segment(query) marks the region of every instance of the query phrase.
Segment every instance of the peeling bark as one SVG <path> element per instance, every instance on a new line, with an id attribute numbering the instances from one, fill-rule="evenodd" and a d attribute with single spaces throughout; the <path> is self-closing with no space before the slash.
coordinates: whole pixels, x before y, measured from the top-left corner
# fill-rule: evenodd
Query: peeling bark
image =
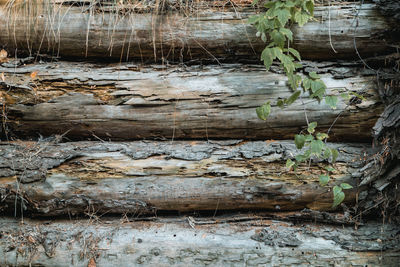
<path id="1" fill-rule="evenodd" d="M 161 219 L 155 222 L 127 222 L 120 219 L 104 218 L 100 221 L 85 220 L 46 222 L 26 219 L 23 224 L 13 219 L 1 218 L 0 223 L 0 264 L 16 266 L 88 266 L 90 261 L 98 266 L 154 265 L 161 266 L 210 266 L 234 266 L 238 265 L 251 266 L 269 265 L 274 266 L 308 265 L 329 266 L 361 266 L 397 266 L 400 259 L 399 248 L 399 227 L 395 225 L 371 223 L 367 226 L 362 226 L 355 230 L 350 227 L 310 224 L 305 227 L 277 221 L 259 220 L 218 224 L 219 217 L 215 218 L 216 225 L 199 225 L 192 222 L 201 222 L 205 218 L 189 218 Z M 273 242 L 267 241 L 273 237 Z"/>
<path id="2" fill-rule="evenodd" d="M 53 144 L 45 142 L 37 143 L 17 143 L 12 145 L 2 144 L 1 149 L 1 206 L 5 212 L 15 211 L 15 203 L 23 199 L 21 206 L 26 214 L 46 216 L 73 214 L 81 214 L 93 209 L 99 212 L 153 214 L 157 211 L 177 211 L 258 209 L 281 211 L 309 209 L 320 210 L 331 210 L 332 202 L 332 193 L 328 187 L 321 187 L 318 183 L 318 175 L 327 164 L 322 162 L 310 169 L 306 166 L 300 168 L 296 173 L 287 171 L 285 161 L 298 153 L 291 142 L 244 142 L 234 141 L 204 142 L 164 142 L 140 142 L 118 143 L 85 142 Z M 332 184 L 346 182 L 353 185 L 354 189 L 346 191 L 346 203 L 353 203 L 356 199 L 357 185 L 357 178 L 361 176 L 362 158 L 369 152 L 365 146 L 353 144 L 333 144 L 340 152 L 340 156 L 334 166 L 336 170 L 332 176 Z"/>
<path id="3" fill-rule="evenodd" d="M 65 6 L 61 4 L 51 4 L 45 7 L 37 6 L 9 13 L 4 7 L 0 11 L 0 45 L 7 47 L 9 52 L 24 51 L 31 53 L 46 53 L 57 56 L 80 58 L 87 57 L 98 60 L 110 59 L 114 60 L 169 61 L 180 62 L 184 60 L 215 61 L 258 60 L 261 52 L 265 45 L 256 35 L 253 27 L 247 24 L 247 18 L 256 12 L 255 8 L 241 7 L 231 8 L 202 6 L 182 11 L 168 11 L 164 14 L 159 14 L 155 11 L 140 13 L 123 10 L 116 15 L 115 11 L 120 7 L 110 8 L 90 4 L 90 6 Z M 396 28 L 397 24 L 391 22 L 380 14 L 374 4 L 363 4 L 360 9 L 359 4 L 337 3 L 331 7 L 325 6 L 317 6 L 315 12 L 316 21 L 308 23 L 303 27 L 293 27 L 294 39 L 293 46 L 298 49 L 303 59 L 345 59 L 357 57 L 353 41 L 354 30 L 357 24 L 356 38 L 358 51 L 364 56 L 390 53 L 386 43 L 394 36 L 385 33 L 392 28 Z M 63 4 L 72 4 L 69 0 Z"/>
<path id="4" fill-rule="evenodd" d="M 32 64 L 15 68 L 0 67 L 0 72 L 5 73 L 5 82 L 0 81 L 1 92 L 8 97 L 2 100 L 7 106 L 7 125 L 10 131 L 17 136 L 37 138 L 39 134 L 46 136 L 65 133 L 68 138 L 78 140 L 84 139 L 123 140 L 150 138 L 177 139 L 236 138 L 259 139 L 292 139 L 294 134 L 300 132 L 306 124 L 304 109 L 308 112 L 308 121 L 318 121 L 318 131 L 327 131 L 335 121 L 329 133 L 331 141 L 371 141 L 371 130 L 383 108 L 375 87 L 375 77 L 351 64 L 341 64 L 330 62 L 315 63 L 309 62 L 305 64 L 304 72 L 317 71 L 328 86 L 328 94 L 338 95 L 342 92 L 356 92 L 365 96 L 366 100 L 361 102 L 340 99 L 335 111 L 323 102 L 321 104 L 305 96 L 303 106 L 300 100 L 285 109 L 278 108 L 275 104 L 279 97 L 289 97 L 292 93 L 286 84 L 285 74 L 267 72 L 262 66 L 237 65 L 177 67 L 171 66 L 167 68 L 162 66 L 142 67 L 130 64 L 108 65 L 98 65 L 86 63 L 60 63 Z M 274 108 L 266 123 L 258 118 L 254 109 L 269 100 Z"/>
<path id="5" fill-rule="evenodd" d="M 379 92 L 383 100 L 386 104 L 385 109 L 373 129 L 375 141 L 376 151 L 366 164 L 364 168 L 369 175 L 361 182 L 362 185 L 367 186 L 367 190 L 361 195 L 358 210 L 359 216 L 380 216 L 385 220 L 400 223 L 400 127 L 400 77 L 399 72 L 395 72 L 390 75 L 383 75 L 379 88 Z M 389 80 L 386 76 L 392 77 Z"/>

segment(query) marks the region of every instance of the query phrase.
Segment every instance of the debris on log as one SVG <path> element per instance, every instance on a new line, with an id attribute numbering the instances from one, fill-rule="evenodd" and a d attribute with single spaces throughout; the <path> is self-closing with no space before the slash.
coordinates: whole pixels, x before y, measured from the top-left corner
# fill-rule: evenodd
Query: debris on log
<path id="1" fill-rule="evenodd" d="M 6 106 L 7 119 L 5 122 L 10 132 L 18 136 L 37 138 L 41 135 L 65 134 L 72 140 L 102 139 L 108 141 L 158 138 L 167 139 L 239 139 L 243 138 L 256 140 L 275 139 L 292 139 L 294 134 L 303 130 L 306 125 L 305 108 L 310 121 L 318 121 L 318 130 L 322 132 L 329 130 L 330 140 L 364 142 L 372 140 L 371 130 L 383 109 L 375 83 L 376 78 L 368 72 L 350 64 L 330 62 L 315 63 L 311 62 L 305 63 L 304 72 L 317 71 L 326 84 L 328 94 L 339 95 L 339 101 L 336 109 L 331 109 L 325 102 L 319 103 L 307 96 L 285 109 L 278 108 L 275 103 L 279 97 L 289 97 L 292 93 L 287 84 L 286 75 L 277 72 L 277 67 L 273 66 L 273 72 L 266 72 L 263 66 L 234 64 L 182 67 L 157 65 L 146 67 L 130 64 L 101 64 L 58 62 L 57 63 L 29 64 L 16 67 L 0 67 L 0 73 L 4 73 L 4 81 L 0 81 L 0 91 L 5 97 L 1 98 Z M 268 100 L 274 108 L 267 121 L 261 121 L 254 110 Z M 365 97 L 364 101 L 353 98 L 349 101 L 340 97 L 340 93 L 357 93 Z M 12 64 L 26 64 L 19 61 Z"/>
<path id="2" fill-rule="evenodd" d="M 369 175 L 361 181 L 361 185 L 366 186 L 368 189 L 359 196 L 358 211 L 358 216 L 380 216 L 386 221 L 395 222 L 400 223 L 400 73 L 391 71 L 384 74 L 380 75 L 379 92 L 385 105 L 385 109 L 373 129 L 376 151 L 369 159 L 365 165 L 365 170 L 368 170 Z M 390 4 L 390 1 L 381 1 Z"/>

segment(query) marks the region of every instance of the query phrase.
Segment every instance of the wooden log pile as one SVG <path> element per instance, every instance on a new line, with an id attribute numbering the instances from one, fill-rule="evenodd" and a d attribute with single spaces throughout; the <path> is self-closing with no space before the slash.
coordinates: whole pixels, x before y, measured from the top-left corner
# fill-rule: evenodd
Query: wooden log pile
<path id="1" fill-rule="evenodd" d="M 234 1 L 228 4 L 218 1 L 165 1 L 162 5 L 144 2 L 111 4 L 105 1 L 53 1 L 27 2 L 27 6 L 0 4 L 0 55 L 0 103 L 1 107 L 0 180 L 0 266 L 82 266 L 171 265 L 184 266 L 269 265 L 278 266 L 301 265 L 374 265 L 397 266 L 399 260 L 400 228 L 394 223 L 399 215 L 399 130 L 400 125 L 398 91 L 392 76 L 375 72 L 370 66 L 384 66 L 381 59 L 392 51 L 387 45 L 395 41 L 393 20 L 380 14 L 375 3 L 357 4 L 333 0 L 332 6 L 316 3 L 316 20 L 302 27 L 294 27 L 294 46 L 307 61 L 303 61 L 302 76 L 315 70 L 327 86 L 327 94 L 338 96 L 344 93 L 363 97 L 339 98 L 336 109 L 332 109 L 323 101 L 319 103 L 306 95 L 285 109 L 278 109 L 276 99 L 291 96 L 286 77 L 276 64 L 268 72 L 257 63 L 264 45 L 246 22 L 248 17 L 261 11 L 246 1 Z M 339 151 L 337 162 L 315 159 L 293 171 L 286 168 L 286 159 L 292 159 L 300 152 L 291 141 L 296 133 L 306 132 L 307 122 L 318 121 L 317 132 L 329 132 L 329 146 Z M 342 205 L 333 209 L 333 185 L 351 184 Z M 267 122 L 258 119 L 254 109 L 269 100 L 273 109 Z M 333 167 L 327 187 L 319 185 L 319 174 L 327 174 L 327 167 Z M 385 224 L 370 220 L 382 214 Z M 353 61 L 360 56 L 374 56 L 362 62 Z"/>

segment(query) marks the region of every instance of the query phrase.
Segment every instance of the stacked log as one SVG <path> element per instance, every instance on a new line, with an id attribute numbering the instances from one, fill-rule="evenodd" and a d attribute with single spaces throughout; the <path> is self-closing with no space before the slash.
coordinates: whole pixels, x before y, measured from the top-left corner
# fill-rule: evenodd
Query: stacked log
<path id="1" fill-rule="evenodd" d="M 389 253 L 381 252 L 387 248 L 398 248 L 398 239 L 387 240 L 398 237 L 398 228 L 391 225 L 369 224 L 356 230 L 348 226 L 335 227 L 327 225 L 309 224 L 306 228 L 302 226 L 259 218 L 254 219 L 236 215 L 232 220 L 223 217 L 209 218 L 158 218 L 153 222 L 127 221 L 115 221 L 104 218 L 99 222 L 94 217 L 91 223 L 65 220 L 49 221 L 37 227 L 35 220 L 28 220 L 22 225 L 11 219 L 0 219 L 1 231 L 4 237 L 0 243 L 0 256 L 5 264 L 13 265 L 17 263 L 22 266 L 32 265 L 51 266 L 83 266 L 150 265 L 165 266 L 169 265 L 180 266 L 206 266 L 211 264 L 216 266 L 237 265 L 256 266 L 262 264 L 268 265 L 272 264 L 281 266 L 290 265 L 353 265 L 396 266 L 399 260 L 399 254 L 395 252 Z M 15 250 L 20 250 L 22 256 L 15 257 Z M 277 248 L 270 245 L 276 243 Z M 188 226 L 190 221 L 193 228 Z"/>
<path id="2" fill-rule="evenodd" d="M 159 66 L 145 67 L 129 64 L 108 65 L 100 67 L 89 63 L 80 63 L 58 62 L 59 63 L 32 64 L 15 69 L 0 67 L 0 72 L 4 73 L 5 81 L 0 83 L 12 104 L 8 106 L 8 125 L 13 133 L 27 137 L 36 137 L 40 134 L 46 136 L 68 132 L 66 136 L 71 139 L 100 138 L 104 140 L 124 140 L 156 138 L 169 140 L 178 139 L 251 139 L 255 140 L 278 139 L 292 139 L 294 134 L 300 132 L 306 124 L 304 109 L 308 110 L 308 120 L 318 121 L 319 131 L 330 131 L 331 140 L 342 141 L 370 141 L 372 128 L 384 108 L 374 87 L 375 77 L 356 66 L 347 66 L 327 62 L 310 65 L 307 70 L 317 70 L 328 87 L 328 94 L 337 95 L 340 99 L 336 109 L 331 109 L 327 104 L 318 102 L 308 97 L 303 98 L 304 105 L 300 101 L 283 110 L 276 107 L 276 100 L 280 97 L 289 97 L 292 93 L 287 84 L 285 75 L 278 73 L 266 73 L 262 66 L 236 65 L 177 67 L 165 67 Z M 258 119 L 254 109 L 269 100 L 275 108 L 267 122 Z M 355 93 L 365 96 L 366 100 L 359 103 L 340 98 L 340 93 Z"/>
<path id="3" fill-rule="evenodd" d="M 303 61 L 302 76 L 315 70 L 327 86 L 327 94 L 338 96 L 344 93 L 363 97 L 339 98 L 336 109 L 332 109 L 323 100 L 320 104 L 305 94 L 291 106 L 279 110 L 275 100 L 292 95 L 285 76 L 276 64 L 269 73 L 257 63 L 264 45 L 247 22 L 248 17 L 261 11 L 246 1 L 230 1 L 230 5 L 217 1 L 136 3 L 132 4 L 111 4 L 105 1 L 60 1 L 56 0 L 18 6 L 0 5 L 0 44 L 10 56 L 0 58 L 0 102 L 2 109 L 0 156 L 0 265 L 80 266 L 151 265 L 236 265 L 351 264 L 396 266 L 398 262 L 399 226 L 387 222 L 383 225 L 368 221 L 357 210 L 367 211 L 397 201 L 398 159 L 398 100 L 387 98 L 367 60 L 360 63 L 352 60 L 361 56 L 373 56 L 375 61 L 391 52 L 387 45 L 397 39 L 390 34 L 396 22 L 379 14 L 374 3 L 359 5 L 338 1 L 331 6 L 316 4 L 316 19 L 303 27 L 293 27 L 295 47 L 307 61 Z M 317 131 L 329 133 L 330 147 L 340 151 L 336 162 L 315 159 L 293 171 L 286 168 L 286 161 L 301 153 L 290 140 L 295 134 L 305 132 L 307 122 L 318 121 Z M 334 209 L 332 187 L 344 183 L 349 184 L 343 204 Z M 258 120 L 255 108 L 269 101 L 273 109 L 268 121 Z M 331 179 L 327 186 L 320 186 L 319 175 L 328 173 Z M 372 131 L 384 150 L 372 149 Z M 385 203 L 386 193 L 394 193 Z"/>
<path id="4" fill-rule="evenodd" d="M 247 23 L 248 16 L 256 14 L 257 10 L 248 6 L 248 2 L 240 3 L 230 2 L 236 6 L 219 6 L 220 2 L 201 1 L 200 4 L 190 3 L 191 8 L 180 7 L 177 11 L 165 10 L 157 11 L 150 7 L 141 9 L 129 7 L 108 7 L 106 2 L 100 6 L 91 4 L 80 6 L 71 5 L 71 1 L 58 3 L 50 3 L 41 8 L 35 5 L 29 9 L 23 8 L 0 9 L 0 42 L 11 51 L 20 50 L 32 53 L 49 53 L 55 56 L 67 57 L 118 60 L 137 60 L 143 62 L 156 61 L 169 62 L 178 62 L 191 60 L 200 61 L 233 61 L 254 59 L 258 61 L 261 52 L 265 45 L 256 35 L 255 29 Z M 315 20 L 302 27 L 293 27 L 294 38 L 293 45 L 301 54 L 304 59 L 324 60 L 341 58 L 346 59 L 357 57 L 356 50 L 364 56 L 386 54 L 391 50 L 386 46 L 394 37 L 388 30 L 397 26 L 396 22 L 379 14 L 375 5 L 370 3 L 359 6 L 345 2 L 329 6 L 317 6 L 315 10 Z"/>

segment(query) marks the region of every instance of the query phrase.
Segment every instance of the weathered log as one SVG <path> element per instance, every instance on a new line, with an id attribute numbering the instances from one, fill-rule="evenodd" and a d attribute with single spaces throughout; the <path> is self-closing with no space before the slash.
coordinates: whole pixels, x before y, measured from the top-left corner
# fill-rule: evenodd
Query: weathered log
<path id="1" fill-rule="evenodd" d="M 45 53 L 65 57 L 124 60 L 159 61 L 172 61 L 179 62 L 183 60 L 233 61 L 238 59 L 257 60 L 265 45 L 256 35 L 255 29 L 247 23 L 247 18 L 257 11 L 253 8 L 244 7 L 228 8 L 216 8 L 209 5 L 194 7 L 181 11 L 168 11 L 163 14 L 157 14 L 158 11 L 139 13 L 119 7 L 112 8 L 94 5 L 88 2 L 89 6 L 68 6 L 50 3 L 42 7 L 43 3 L 31 7 L 0 8 L 0 45 L 7 48 L 9 52 L 20 51 L 27 51 L 31 53 Z M 353 58 L 357 57 L 353 39 L 354 34 L 358 51 L 364 56 L 388 53 L 387 40 L 394 36 L 384 33 L 398 27 L 396 23 L 392 23 L 378 12 L 374 4 L 360 4 L 338 3 L 332 6 L 317 6 L 315 12 L 316 21 L 308 23 L 303 27 L 295 27 L 293 46 L 299 50 L 304 59 L 321 59 Z M 64 1 L 64 4 L 70 5 L 75 1 Z"/>
<path id="2" fill-rule="evenodd" d="M 6 212 L 13 212 L 20 207 L 18 203 L 22 200 L 21 206 L 25 214 L 48 216 L 72 214 L 81 214 L 93 209 L 99 212 L 150 214 L 159 211 L 178 211 L 185 212 L 199 210 L 213 211 L 218 210 L 259 209 L 278 211 L 299 210 L 306 208 L 317 210 L 331 210 L 333 196 L 330 187 L 323 187 L 318 184 L 318 176 L 327 164 L 322 162 L 314 167 L 303 166 L 295 172 L 288 172 L 285 166 L 286 158 L 292 158 L 298 153 L 292 142 L 251 142 L 229 141 L 201 142 L 178 141 L 173 143 L 169 142 L 142 142 L 124 143 L 84 142 L 52 144 L 48 142 L 1 144 L 1 177 L 0 182 L 1 208 Z M 331 176 L 332 184 L 346 182 L 354 186 L 353 190 L 346 190 L 346 203 L 350 204 L 355 201 L 357 190 L 357 179 L 362 173 L 362 158 L 369 152 L 365 146 L 354 144 L 331 144 L 341 152 L 338 161 L 334 166 L 336 170 Z"/>
<path id="3" fill-rule="evenodd" d="M 4 73 L 4 82 L 0 79 L 0 89 L 7 98 L 3 97 L 3 103 L 7 103 L 7 124 L 10 130 L 18 136 L 37 138 L 39 134 L 46 136 L 68 132 L 66 137 L 73 139 L 100 138 L 106 140 L 127 140 L 148 138 L 187 139 L 227 138 L 268 139 L 292 139 L 294 134 L 300 132 L 306 124 L 305 110 L 310 121 L 318 121 L 319 131 L 327 131 L 335 121 L 329 133 L 333 141 L 371 141 L 371 130 L 383 108 L 375 88 L 375 76 L 363 76 L 363 71 L 354 67 L 330 62 L 306 64 L 305 71 L 315 70 L 320 74 L 327 85 L 329 94 L 338 95 L 342 92 L 356 92 L 367 97 L 364 101 L 350 101 L 340 98 L 336 109 L 332 109 L 327 105 L 303 96 L 304 106 L 300 100 L 285 109 L 278 108 L 275 103 L 279 97 L 289 97 L 292 93 L 287 86 L 285 74 L 266 72 L 262 66 L 235 65 L 178 67 L 170 66 L 141 67 L 129 64 L 109 65 L 97 65 L 86 63 L 58 62 L 60 63 L 32 64 L 15 68 L 0 67 L 0 73 Z M 259 119 L 254 109 L 269 100 L 273 107 L 272 113 L 266 122 Z"/>
<path id="4" fill-rule="evenodd" d="M 93 218 L 89 220 L 51 221 L 26 220 L 22 223 L 16 219 L 0 218 L 0 265 L 5 266 L 131 266 L 150 265 L 155 266 L 258 266 L 262 265 L 273 266 L 333 266 L 397 266 L 400 260 L 399 247 L 399 227 L 395 225 L 374 223 L 354 229 L 350 227 L 311 224 L 306 227 L 283 222 L 264 220 L 251 220 L 218 224 L 221 218 L 181 218 L 159 219 L 155 222 L 136 221 L 132 222 L 116 218 Z M 214 224 L 201 224 L 206 220 Z"/>

